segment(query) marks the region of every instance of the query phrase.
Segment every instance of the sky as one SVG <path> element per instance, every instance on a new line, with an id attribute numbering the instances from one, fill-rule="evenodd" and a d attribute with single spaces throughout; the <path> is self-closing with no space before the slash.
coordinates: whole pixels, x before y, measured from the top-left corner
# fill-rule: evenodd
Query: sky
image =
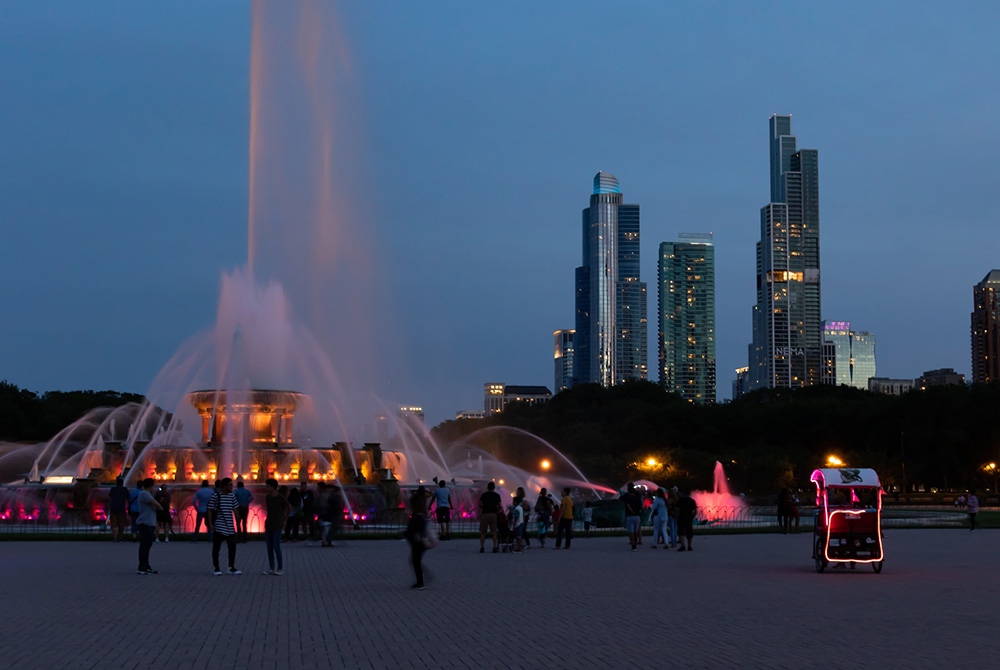
<path id="1" fill-rule="evenodd" d="M 943 366 L 969 375 L 972 287 L 1000 263 L 998 180 L 1000 81 L 1000 6 L 987 2 L 807 3 L 387 2 L 326 5 L 324 41 L 343 66 L 326 90 L 333 105 L 316 108 L 336 130 L 331 178 L 336 179 L 337 244 L 356 235 L 368 249 L 343 265 L 359 270 L 328 288 L 356 296 L 353 312 L 332 309 L 316 330 L 335 366 L 355 363 L 357 348 L 338 341 L 329 322 L 366 322 L 367 379 L 351 381 L 389 404 L 421 405 L 431 425 L 481 406 L 484 382 L 553 385 L 553 331 L 574 326 L 574 269 L 581 263 L 580 218 L 598 169 L 618 176 L 626 202 L 641 205 L 642 279 L 649 284 L 649 374 L 655 382 L 657 245 L 684 232 L 713 232 L 716 242 L 718 399 L 728 399 L 735 368 L 746 365 L 755 287 L 754 243 L 759 239 L 759 210 L 769 200 L 768 116 L 791 113 L 799 147 L 819 150 L 822 314 L 876 335 L 878 376 L 910 378 Z M 221 278 L 246 264 L 248 252 L 251 14 L 250 2 L 39 2 L 11 0 L 0 15 L 0 378 L 32 390 L 107 389 L 143 393 L 183 341 L 214 322 Z M 324 278 L 301 309 L 303 322 L 315 321 L 327 292 Z"/>

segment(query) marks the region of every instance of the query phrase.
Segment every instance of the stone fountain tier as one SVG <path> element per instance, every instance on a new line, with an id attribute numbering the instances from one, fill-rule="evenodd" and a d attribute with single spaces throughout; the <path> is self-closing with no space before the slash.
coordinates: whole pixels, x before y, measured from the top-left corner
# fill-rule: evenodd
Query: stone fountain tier
<path id="1" fill-rule="evenodd" d="M 293 419 L 304 393 L 282 390 L 254 389 L 243 392 L 204 390 L 189 393 L 188 399 L 202 419 L 202 442 L 208 445 L 219 444 L 226 440 L 238 439 L 250 446 L 254 444 L 287 445 L 293 442 Z"/>

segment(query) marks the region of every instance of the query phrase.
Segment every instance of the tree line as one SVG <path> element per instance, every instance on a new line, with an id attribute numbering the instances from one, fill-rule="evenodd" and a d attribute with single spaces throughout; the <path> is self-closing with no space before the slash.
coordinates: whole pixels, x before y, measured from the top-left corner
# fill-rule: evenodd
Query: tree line
<path id="1" fill-rule="evenodd" d="M 639 478 L 710 490 L 715 460 L 724 463 L 731 492 L 761 497 L 786 487 L 810 489 L 809 476 L 814 468 L 824 466 L 832 455 L 850 467 L 874 467 L 887 490 L 988 488 L 996 488 L 996 469 L 988 469 L 989 462 L 1000 465 L 1000 424 L 992 418 L 1000 402 L 1000 384 L 932 387 L 892 397 L 843 386 L 760 390 L 723 405 L 694 405 L 650 382 L 633 382 L 607 389 L 595 384 L 580 385 L 562 392 L 545 405 L 510 405 L 503 413 L 481 420 L 447 420 L 432 431 L 438 439 L 448 443 L 488 426 L 507 426 L 535 433 L 571 458 L 591 480 L 614 486 Z M 514 432 L 502 439 L 520 441 L 525 454 L 521 464 L 536 472 L 535 450 Z"/>
<path id="2" fill-rule="evenodd" d="M 115 407 L 131 402 L 142 402 L 143 395 L 113 391 L 51 391 L 40 394 L 19 387 L 6 381 L 0 381 L 0 440 L 15 442 L 39 442 L 47 440 L 91 410 L 100 407 Z"/>

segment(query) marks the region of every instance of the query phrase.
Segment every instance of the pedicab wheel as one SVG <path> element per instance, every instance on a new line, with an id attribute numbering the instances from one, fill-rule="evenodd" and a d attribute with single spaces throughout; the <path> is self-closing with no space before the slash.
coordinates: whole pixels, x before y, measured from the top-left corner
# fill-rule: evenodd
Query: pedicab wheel
<path id="1" fill-rule="evenodd" d="M 875 574 L 880 574 L 883 568 L 884 561 L 872 562 L 872 567 Z"/>
<path id="2" fill-rule="evenodd" d="M 816 571 L 819 573 L 823 573 L 828 563 L 824 556 L 824 550 L 825 548 L 822 539 L 817 538 L 814 553 Z"/>

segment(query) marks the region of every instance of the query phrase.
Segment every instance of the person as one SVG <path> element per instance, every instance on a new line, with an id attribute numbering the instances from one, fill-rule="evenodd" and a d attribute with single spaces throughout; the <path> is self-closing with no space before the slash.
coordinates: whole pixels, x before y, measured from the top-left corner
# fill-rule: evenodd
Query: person
<path id="1" fill-rule="evenodd" d="M 659 488 L 654 496 L 651 516 L 653 520 L 653 535 L 654 543 L 651 548 L 656 549 L 659 544 L 664 544 L 666 549 L 667 541 L 666 532 L 668 513 L 666 496 L 663 488 Z"/>
<path id="2" fill-rule="evenodd" d="M 524 547 L 523 542 L 525 523 L 525 510 L 523 504 L 523 498 L 515 497 L 511 511 L 511 521 L 510 525 L 513 530 L 513 535 L 516 542 L 516 547 L 513 553 L 522 553 Z"/>
<path id="3" fill-rule="evenodd" d="M 136 497 L 137 509 L 135 521 L 139 540 L 138 565 L 137 575 L 153 575 L 158 573 L 150 566 L 149 558 L 150 550 L 155 540 L 157 519 L 157 512 L 162 508 L 153 497 L 152 490 L 155 481 L 151 478 L 147 478 L 137 484 L 139 492 Z"/>
<path id="4" fill-rule="evenodd" d="M 487 484 L 487 491 L 482 494 L 480 498 L 480 553 L 484 553 L 484 544 L 487 531 L 491 532 L 493 541 L 493 553 L 499 553 L 499 545 L 497 519 L 497 514 L 502 511 L 502 502 L 500 496 L 495 491 L 495 485 L 492 481 Z"/>
<path id="5" fill-rule="evenodd" d="M 667 522 L 670 539 L 669 547 L 673 548 L 677 546 L 678 542 L 677 532 L 678 528 L 678 513 L 677 508 L 678 486 L 673 486 L 668 494 L 667 505 Z"/>
<path id="6" fill-rule="evenodd" d="M 301 517 L 301 492 L 293 486 L 288 491 L 287 499 L 290 506 L 290 513 L 287 519 L 284 536 L 285 541 L 297 542 Z"/>
<path id="7" fill-rule="evenodd" d="M 435 505 L 435 516 L 440 528 L 440 540 L 450 540 L 450 528 L 451 496 L 448 490 L 444 479 L 440 479 L 438 486 L 433 495 L 433 502 Z"/>
<path id="8" fill-rule="evenodd" d="M 966 500 L 967 510 L 970 522 L 970 531 L 974 531 L 976 528 L 976 519 L 979 509 L 979 501 L 975 490 L 970 490 Z"/>
<path id="9" fill-rule="evenodd" d="M 117 543 L 122 541 L 124 536 L 129 499 L 129 491 L 124 485 L 123 479 L 119 477 L 116 480 L 115 486 L 110 489 L 109 494 L 109 518 L 111 529 L 111 533 L 113 542 Z"/>
<path id="10" fill-rule="evenodd" d="M 539 496 L 536 502 L 535 509 L 536 517 L 538 525 L 538 537 L 540 546 L 544 548 L 544 541 L 551 521 L 551 517 L 554 505 L 552 499 L 547 492 L 547 488 L 540 488 Z"/>
<path id="11" fill-rule="evenodd" d="M 138 500 L 142 490 L 142 483 L 144 480 L 139 479 L 136 483 L 136 487 L 129 493 L 129 512 L 131 519 L 131 534 L 133 543 L 138 540 L 138 533 L 137 520 L 140 513 L 140 508 Z M 155 538 L 155 520 L 154 522 L 154 540 Z"/>
<path id="12" fill-rule="evenodd" d="M 235 567 L 236 549 L 236 516 L 238 512 L 238 501 L 233 492 L 233 484 L 231 478 L 224 478 L 220 483 L 220 489 L 214 493 L 209 501 L 207 508 L 210 519 L 210 525 L 213 531 L 212 540 L 212 547 L 213 575 L 218 576 L 223 575 L 218 562 L 221 546 L 224 541 L 227 545 L 229 570 L 228 574 L 236 576 L 243 573 Z"/>
<path id="13" fill-rule="evenodd" d="M 800 504 L 800 500 L 796 492 L 793 491 L 790 495 L 789 502 L 789 530 L 797 535 L 800 531 L 800 513 L 799 508 Z M 790 529 L 794 521 L 794 530 Z M 741 498 L 746 497 L 741 492 Z"/>
<path id="14" fill-rule="evenodd" d="M 684 540 L 686 537 L 687 551 L 692 551 L 693 524 L 697 511 L 697 503 L 691 495 L 688 493 L 680 496 L 677 503 L 679 532 L 681 539 L 681 545 L 678 551 L 685 551 Z"/>
<path id="15" fill-rule="evenodd" d="M 169 528 L 171 524 L 170 509 L 171 505 L 170 500 L 170 493 L 164 486 L 160 486 L 154 498 L 160 506 L 156 513 L 156 518 L 158 527 L 158 531 L 162 532 L 163 542 L 169 542 Z M 155 541 L 159 542 L 160 539 L 158 535 Z"/>
<path id="16" fill-rule="evenodd" d="M 567 487 L 562 490 L 562 496 L 559 509 L 560 513 L 556 534 L 555 548 L 559 550 L 564 534 L 566 538 L 565 549 L 570 549 L 573 532 L 573 502 L 570 496 L 571 489 Z"/>
<path id="17" fill-rule="evenodd" d="M 191 542 L 196 542 L 203 519 L 209 540 L 212 538 L 212 530 L 207 517 L 207 506 L 209 499 L 213 496 L 214 492 L 209 486 L 208 480 L 203 480 L 200 487 L 195 493 L 193 497 L 193 503 L 196 513 L 196 522 Z"/>
<path id="18" fill-rule="evenodd" d="M 300 522 L 303 533 L 308 540 L 314 537 L 316 527 L 315 493 L 309 489 L 307 481 L 303 481 L 300 485 L 300 491 L 301 509 Z"/>
<path id="19" fill-rule="evenodd" d="M 586 502 L 582 512 L 582 516 L 584 524 L 585 535 L 589 537 L 591 528 L 593 524 L 593 505 L 590 501 Z"/>
<path id="20" fill-rule="evenodd" d="M 277 480 L 270 477 L 266 482 L 264 535 L 269 567 L 263 574 L 279 576 L 283 575 L 283 558 L 281 548 L 281 537 L 290 509 L 287 499 L 279 492 Z"/>
<path id="21" fill-rule="evenodd" d="M 237 524 L 237 535 L 240 542 L 247 542 L 247 526 L 250 504 L 254 498 L 252 492 L 246 488 L 242 479 L 237 481 L 235 494 L 238 503 Z"/>
<path id="22" fill-rule="evenodd" d="M 786 534 L 789 528 L 790 506 L 790 492 L 787 487 L 781 489 L 777 497 L 777 520 L 781 534 Z"/>
<path id="23" fill-rule="evenodd" d="M 625 509 L 625 527 L 628 534 L 632 553 L 637 551 L 638 534 L 640 531 L 640 523 L 642 507 L 642 499 L 640 495 L 636 493 L 634 484 L 630 482 L 627 487 L 627 492 L 620 497 Z"/>
<path id="24" fill-rule="evenodd" d="M 523 487 L 518 487 L 516 491 L 515 497 L 520 499 L 523 512 L 523 520 L 525 525 L 525 529 L 523 533 L 524 549 L 530 549 L 530 538 L 527 531 L 530 517 L 531 507 Z"/>
<path id="25" fill-rule="evenodd" d="M 411 552 L 411 561 L 416 580 L 410 589 L 417 590 L 424 590 L 425 586 L 422 565 L 422 557 L 426 550 L 424 539 L 426 528 L 426 512 L 428 508 L 428 496 L 425 487 L 420 485 L 410 498 L 411 516 L 405 532 L 405 537 L 410 546 Z"/>

